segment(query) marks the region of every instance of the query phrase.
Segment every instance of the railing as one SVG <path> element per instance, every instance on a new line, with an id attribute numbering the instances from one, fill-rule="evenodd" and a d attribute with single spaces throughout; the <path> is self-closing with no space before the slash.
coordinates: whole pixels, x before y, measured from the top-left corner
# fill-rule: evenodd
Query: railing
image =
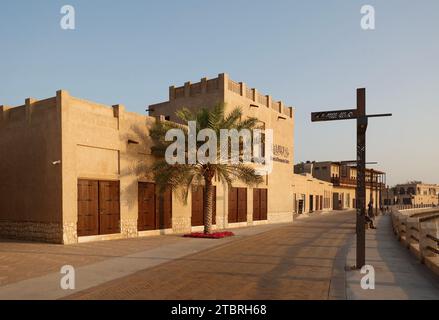
<path id="1" fill-rule="evenodd" d="M 431 222 L 433 220 L 439 220 L 439 208 L 437 211 L 433 211 L 419 210 L 406 210 L 407 207 L 411 209 L 419 209 L 417 206 L 392 206 L 392 221 L 393 229 L 399 240 L 415 254 L 419 259 L 434 270 L 438 268 L 437 259 L 431 259 L 439 257 L 439 221 Z M 432 209 L 437 209 L 433 207 Z"/>
<path id="2" fill-rule="evenodd" d="M 404 205 L 399 205 L 397 204 L 393 206 L 396 210 L 404 210 L 421 209 L 433 209 L 437 207 L 435 204 L 420 204 L 408 205 L 410 204 Z"/>
<path id="3" fill-rule="evenodd" d="M 400 231 L 399 229 L 400 234 L 406 234 L 406 223 L 402 222 L 401 221 L 400 227 L 401 225 Z"/>
<path id="4" fill-rule="evenodd" d="M 436 254 L 439 255 L 439 248 L 438 250 L 439 244 L 439 238 L 435 237 L 432 235 L 428 234 L 427 237 L 429 239 L 435 242 L 436 243 L 436 247 L 428 246 L 427 245 L 427 249 L 431 251 L 431 252 Z"/>
<path id="5" fill-rule="evenodd" d="M 331 179 L 331 183 L 335 185 L 334 186 L 346 185 L 355 186 L 357 185 L 357 179 L 355 179 L 344 177 L 332 177 Z M 374 182 L 368 181 L 366 181 L 366 186 L 368 187 L 372 186 L 378 188 L 386 186 L 383 184 L 385 183 L 379 183 L 375 181 Z"/>
<path id="6" fill-rule="evenodd" d="M 419 233 L 419 230 L 417 228 L 413 227 L 411 227 L 410 230 L 411 231 L 410 234 L 410 239 L 416 241 L 414 242 L 420 242 L 419 237 L 414 234 L 415 232 Z"/>
<path id="7" fill-rule="evenodd" d="M 357 180 L 355 179 L 346 178 L 342 177 L 332 177 L 330 182 L 337 186 L 342 185 L 340 184 L 355 185 L 357 184 Z"/>

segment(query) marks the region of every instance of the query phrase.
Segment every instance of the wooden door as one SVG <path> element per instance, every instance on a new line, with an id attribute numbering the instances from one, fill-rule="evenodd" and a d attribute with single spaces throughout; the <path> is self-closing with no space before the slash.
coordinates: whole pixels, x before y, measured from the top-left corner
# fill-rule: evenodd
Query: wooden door
<path id="1" fill-rule="evenodd" d="M 201 185 L 197 187 L 195 185 L 192 189 L 192 209 L 191 226 L 204 226 L 204 218 L 205 214 L 204 209 L 205 194 L 204 189 Z M 216 224 L 216 186 L 214 186 L 213 200 L 212 220 L 212 224 Z"/>
<path id="2" fill-rule="evenodd" d="M 333 205 L 333 210 L 338 210 L 339 202 L 339 197 L 338 193 L 333 193 L 332 201 Z"/>
<path id="3" fill-rule="evenodd" d="M 191 225 L 194 226 L 200 226 L 204 225 L 204 221 L 203 206 L 204 191 L 202 186 L 197 186 L 199 187 L 193 187 L 192 190 L 192 205 L 191 212 L 192 210 Z"/>
<path id="4" fill-rule="evenodd" d="M 247 221 L 247 188 L 229 188 L 229 196 L 228 203 L 229 201 L 228 210 L 228 222 L 231 223 L 239 222 L 243 222 Z"/>
<path id="5" fill-rule="evenodd" d="M 266 189 L 260 189 L 260 202 L 261 220 L 267 220 L 268 218 L 268 190 Z"/>
<path id="6" fill-rule="evenodd" d="M 339 208 L 340 210 L 344 209 L 345 204 L 344 203 L 345 199 L 344 201 L 344 193 L 341 193 L 340 196 L 339 204 Z"/>
<path id="7" fill-rule="evenodd" d="M 267 202 L 267 189 L 262 189 L 257 188 L 253 189 L 253 220 L 256 221 L 263 220 L 267 220 L 268 203 Z"/>
<path id="8" fill-rule="evenodd" d="M 247 188 L 238 188 L 238 222 L 243 222 L 247 221 Z"/>
<path id="9" fill-rule="evenodd" d="M 228 199 L 228 221 L 229 223 L 233 223 L 238 222 L 238 189 L 236 188 L 229 188 Z"/>
<path id="10" fill-rule="evenodd" d="M 99 235 L 99 213 L 98 190 L 98 182 L 89 180 L 78 180 L 78 211 L 77 234 L 79 237 L 84 236 Z"/>
<path id="11" fill-rule="evenodd" d="M 112 234 L 120 232 L 120 194 L 119 181 L 99 181 L 99 234 Z"/>
<path id="12" fill-rule="evenodd" d="M 156 188 L 154 183 L 139 182 L 138 187 L 138 231 L 153 230 L 156 228 L 156 209 L 155 188 Z"/>
<path id="13" fill-rule="evenodd" d="M 254 188 L 253 191 L 253 221 L 257 221 L 262 220 L 261 217 L 261 202 L 260 198 L 261 192 L 260 194 L 260 189 Z"/>
<path id="14" fill-rule="evenodd" d="M 156 203 L 156 229 L 167 229 L 172 228 L 172 192 L 171 188 L 167 188 L 163 194 L 159 194 L 157 190 Z"/>

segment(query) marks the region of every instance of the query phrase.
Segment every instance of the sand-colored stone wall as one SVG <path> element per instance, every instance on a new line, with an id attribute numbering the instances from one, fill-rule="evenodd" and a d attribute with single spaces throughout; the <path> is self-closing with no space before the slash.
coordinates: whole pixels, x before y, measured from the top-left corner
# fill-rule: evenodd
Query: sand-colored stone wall
<path id="1" fill-rule="evenodd" d="M 61 160 L 61 108 L 56 99 L 52 98 L 40 101 L 28 97 L 24 105 L 12 108 L 4 106 L 0 107 L 0 237 L 7 237 L 54 242 L 62 242 L 61 167 L 59 160 Z"/>

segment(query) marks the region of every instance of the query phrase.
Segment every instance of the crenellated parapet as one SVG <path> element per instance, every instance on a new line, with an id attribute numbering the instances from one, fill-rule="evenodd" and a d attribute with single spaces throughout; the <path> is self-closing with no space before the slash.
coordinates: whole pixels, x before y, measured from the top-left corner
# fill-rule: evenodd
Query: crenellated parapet
<path id="1" fill-rule="evenodd" d="M 285 116 L 292 118 L 293 116 L 293 108 L 284 105 L 282 101 L 276 101 L 269 95 L 265 95 L 258 91 L 257 89 L 248 87 L 247 83 L 241 82 L 237 82 L 229 78 L 227 74 L 223 73 L 212 79 L 203 78 L 198 82 L 195 83 L 187 82 L 182 86 L 177 87 L 173 86 L 169 86 L 169 101 L 187 98 L 193 98 L 205 95 L 224 92 L 227 91 L 245 98 L 249 100 L 252 104 L 256 104 L 263 107 L 270 108 Z"/>

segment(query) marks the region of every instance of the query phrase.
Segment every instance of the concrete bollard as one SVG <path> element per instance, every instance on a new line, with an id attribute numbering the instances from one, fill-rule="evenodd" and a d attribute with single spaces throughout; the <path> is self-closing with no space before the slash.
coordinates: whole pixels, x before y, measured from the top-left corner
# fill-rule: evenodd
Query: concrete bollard
<path id="1" fill-rule="evenodd" d="M 429 247 L 433 248 L 438 249 L 438 245 L 436 241 L 432 239 L 429 238 L 428 235 L 432 236 L 438 239 L 439 237 L 439 232 L 438 223 L 436 222 L 423 222 L 422 224 L 421 222 L 420 235 L 420 250 L 422 258 L 429 257 L 434 257 L 438 255 L 429 249 Z"/>
<path id="2" fill-rule="evenodd" d="M 398 211 L 395 216 L 395 229 L 399 238 L 401 235 L 401 231 L 405 231 L 404 227 L 401 220 L 404 218 L 404 214 Z"/>
<path id="3" fill-rule="evenodd" d="M 399 227 L 401 239 L 404 245 L 405 244 L 406 246 L 407 242 L 407 222 L 408 216 L 404 215 L 402 215 L 399 220 Z"/>
<path id="4" fill-rule="evenodd" d="M 408 217 L 406 215 L 402 214 L 399 218 L 399 226 L 400 230 L 402 233 L 406 233 L 406 224 Z"/>
<path id="5" fill-rule="evenodd" d="M 397 211 L 393 211 L 391 215 L 392 219 L 392 223 L 394 232 L 396 234 L 398 234 L 398 220 L 399 212 Z"/>
<path id="6" fill-rule="evenodd" d="M 398 237 L 400 241 L 404 235 L 405 238 L 406 232 L 406 221 L 407 217 L 404 214 L 400 213 L 400 214 L 398 217 L 398 223 L 397 227 Z"/>
<path id="7" fill-rule="evenodd" d="M 396 211 L 392 211 L 391 215 L 392 223 L 393 230 L 395 234 L 398 234 L 397 226 L 398 224 L 398 214 L 400 214 Z"/>
<path id="8" fill-rule="evenodd" d="M 420 230 L 419 222 L 419 218 L 410 218 L 410 217 L 406 219 L 406 243 L 408 247 L 412 244 L 417 244 L 419 241 L 419 228 Z"/>

